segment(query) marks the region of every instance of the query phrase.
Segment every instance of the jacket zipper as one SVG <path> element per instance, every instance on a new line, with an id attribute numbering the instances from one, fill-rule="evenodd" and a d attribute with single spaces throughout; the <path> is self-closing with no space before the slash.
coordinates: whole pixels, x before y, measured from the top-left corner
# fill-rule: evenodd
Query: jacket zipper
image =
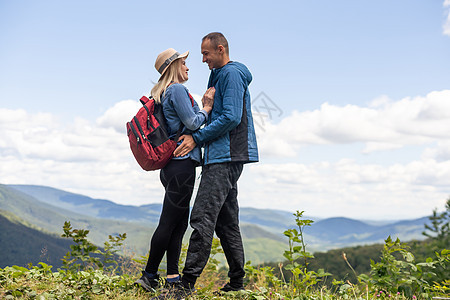
<path id="1" fill-rule="evenodd" d="M 206 146 L 205 150 L 204 165 L 206 165 L 209 159 L 208 160 L 209 156 L 209 149 L 210 143 L 208 142 Z M 210 125 L 211 122 L 209 118 L 206 125 L 206 126 Z"/>

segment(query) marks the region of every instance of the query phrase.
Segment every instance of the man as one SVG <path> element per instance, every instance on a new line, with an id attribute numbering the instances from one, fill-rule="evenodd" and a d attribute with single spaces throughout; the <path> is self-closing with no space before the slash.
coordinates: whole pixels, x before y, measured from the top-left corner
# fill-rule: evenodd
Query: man
<path id="1" fill-rule="evenodd" d="M 202 272 L 209 258 L 214 230 L 219 238 L 229 266 L 229 273 L 230 281 L 221 290 L 225 292 L 243 290 L 244 266 L 244 252 L 239 225 L 239 208 L 237 198 L 237 182 L 242 172 L 244 163 L 258 162 L 258 153 L 251 109 L 251 102 L 248 87 L 253 77 L 246 66 L 240 63 L 230 61 L 228 43 L 225 37 L 220 33 L 214 32 L 207 35 L 202 39 L 201 50 L 203 57 L 203 62 L 208 64 L 211 71 L 208 87 L 215 87 L 214 105 L 205 127 L 190 135 L 182 135 L 183 142 L 174 152 L 174 156 L 183 156 L 197 145 L 204 147 L 204 160 L 201 181 L 191 215 L 190 224 L 193 229 L 189 244 L 181 285 L 174 289 L 171 296 L 177 299 L 181 299 L 190 294 L 198 277 Z"/>

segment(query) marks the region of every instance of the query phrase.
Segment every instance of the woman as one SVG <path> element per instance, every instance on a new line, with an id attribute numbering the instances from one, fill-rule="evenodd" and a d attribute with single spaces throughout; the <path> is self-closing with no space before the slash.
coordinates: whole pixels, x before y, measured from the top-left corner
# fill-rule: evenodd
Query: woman
<path id="1" fill-rule="evenodd" d="M 195 178 L 195 167 L 200 164 L 201 156 L 200 148 L 196 147 L 189 153 L 182 157 L 173 158 L 160 172 L 160 179 L 165 189 L 165 194 L 162 211 L 158 225 L 151 239 L 149 258 L 145 269 L 142 273 L 142 277 L 134 283 L 153 293 L 159 285 L 159 278 L 158 269 L 165 252 L 167 259 L 167 281 L 169 285 L 177 284 L 180 279 L 178 268 L 178 263 L 180 255 L 183 237 L 188 225 L 189 205 L 193 190 Z M 162 103 L 164 115 L 166 119 L 170 137 L 176 136 L 181 126 L 183 134 L 193 132 L 206 122 L 208 115 L 212 109 L 215 90 L 212 88 L 208 89 L 202 99 L 203 109 L 201 110 L 182 83 L 188 80 L 188 68 L 185 61 L 189 52 L 181 54 L 171 48 L 159 54 L 156 60 L 155 68 L 162 75 L 150 92 L 156 103 Z"/>

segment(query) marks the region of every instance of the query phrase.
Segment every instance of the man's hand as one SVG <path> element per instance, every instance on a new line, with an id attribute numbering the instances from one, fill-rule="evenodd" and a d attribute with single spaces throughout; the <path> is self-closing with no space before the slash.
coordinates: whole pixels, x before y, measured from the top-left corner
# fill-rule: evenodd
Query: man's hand
<path id="1" fill-rule="evenodd" d="M 179 142 L 181 140 L 183 140 L 182 144 L 181 144 L 176 148 L 174 152 L 174 156 L 177 157 L 183 156 L 187 154 L 193 149 L 195 148 L 196 144 L 194 140 L 191 135 L 183 135 L 179 138 Z"/>
<path id="2" fill-rule="evenodd" d="M 211 111 L 213 107 L 214 101 L 215 89 L 214 87 L 210 87 L 205 93 L 203 97 L 202 96 L 202 101 L 203 109 L 209 114 Z"/>

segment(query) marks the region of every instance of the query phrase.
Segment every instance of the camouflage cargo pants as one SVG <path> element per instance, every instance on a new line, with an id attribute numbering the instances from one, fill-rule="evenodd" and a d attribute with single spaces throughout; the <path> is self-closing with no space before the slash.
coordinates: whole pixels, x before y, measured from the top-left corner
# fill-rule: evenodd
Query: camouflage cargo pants
<path id="1" fill-rule="evenodd" d="M 227 260 L 230 269 L 228 275 L 232 280 L 245 277 L 244 264 L 244 252 L 239 225 L 239 208 L 237 198 L 237 182 L 243 170 L 243 163 L 221 163 L 203 166 L 202 176 L 199 188 L 191 214 L 190 224 L 193 229 L 189 244 L 185 265 L 183 272 L 183 281 L 186 281 L 193 285 L 202 272 L 209 258 L 213 237 L 215 231 L 219 238 Z"/>

